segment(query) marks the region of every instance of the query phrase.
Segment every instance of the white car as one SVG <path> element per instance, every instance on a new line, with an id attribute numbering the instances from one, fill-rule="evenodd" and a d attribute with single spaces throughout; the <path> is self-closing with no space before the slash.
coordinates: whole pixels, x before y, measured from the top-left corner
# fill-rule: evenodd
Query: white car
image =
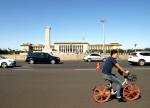
<path id="1" fill-rule="evenodd" d="M 139 52 L 134 52 L 130 54 L 129 53 L 128 62 L 132 63 L 136 63 L 141 66 L 145 65 L 146 63 L 150 63 L 150 51 L 137 51 Z"/>
<path id="2" fill-rule="evenodd" d="M 84 61 L 89 61 L 87 62 L 96 61 L 105 61 L 106 59 L 106 57 L 104 57 L 98 54 L 87 54 L 89 55 L 85 55 L 83 58 Z"/>
<path id="3" fill-rule="evenodd" d="M 3 56 L 0 55 L 0 67 L 4 68 L 9 67 L 14 67 L 16 65 L 16 61 L 13 59 L 8 59 Z"/>

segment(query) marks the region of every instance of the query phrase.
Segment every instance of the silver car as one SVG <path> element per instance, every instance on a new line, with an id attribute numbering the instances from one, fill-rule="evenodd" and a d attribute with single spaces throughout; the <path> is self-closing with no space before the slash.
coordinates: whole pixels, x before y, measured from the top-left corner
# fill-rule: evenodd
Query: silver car
<path id="1" fill-rule="evenodd" d="M 87 54 L 89 55 L 85 55 L 83 58 L 84 61 L 89 61 L 87 62 L 96 61 L 105 61 L 106 59 L 107 58 L 98 54 Z"/>
<path id="2" fill-rule="evenodd" d="M 12 67 L 16 66 L 16 61 L 13 59 L 9 59 L 1 55 L 0 56 L 0 67 L 4 68 L 8 67 Z"/>

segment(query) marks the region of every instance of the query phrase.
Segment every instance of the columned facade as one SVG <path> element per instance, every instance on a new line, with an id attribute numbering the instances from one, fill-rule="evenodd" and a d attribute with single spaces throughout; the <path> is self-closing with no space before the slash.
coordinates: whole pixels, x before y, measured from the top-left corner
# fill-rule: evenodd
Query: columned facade
<path id="1" fill-rule="evenodd" d="M 55 49 L 59 51 L 59 52 L 68 53 L 85 53 L 88 47 L 88 43 L 82 42 L 56 42 L 58 43 L 54 43 Z"/>
<path id="2" fill-rule="evenodd" d="M 115 49 L 119 49 L 121 47 L 119 46 L 123 46 L 121 44 L 117 43 L 111 43 L 109 44 L 104 44 L 106 45 L 100 44 L 95 44 L 89 45 L 89 50 L 103 50 L 103 45 L 105 49 L 108 50 Z"/>
<path id="3" fill-rule="evenodd" d="M 56 42 L 58 43 L 54 43 L 54 49 L 55 49 L 60 52 L 65 53 L 84 53 L 89 50 L 103 50 L 103 44 L 94 44 L 90 45 L 89 43 L 83 42 Z M 105 44 L 104 46 L 106 50 L 117 49 L 119 49 L 122 45 L 118 43 L 112 43 L 108 44 Z"/>

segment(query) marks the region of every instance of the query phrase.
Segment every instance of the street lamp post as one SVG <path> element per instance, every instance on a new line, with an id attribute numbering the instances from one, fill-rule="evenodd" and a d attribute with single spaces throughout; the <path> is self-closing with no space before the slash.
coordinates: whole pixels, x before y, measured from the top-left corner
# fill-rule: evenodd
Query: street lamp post
<path id="1" fill-rule="evenodd" d="M 103 19 L 99 21 L 102 23 L 103 27 L 103 53 L 105 54 L 106 53 L 105 44 L 105 27 L 106 19 Z"/>
<path id="2" fill-rule="evenodd" d="M 135 43 L 134 45 L 135 49 L 135 53 L 136 51 L 137 44 Z"/>

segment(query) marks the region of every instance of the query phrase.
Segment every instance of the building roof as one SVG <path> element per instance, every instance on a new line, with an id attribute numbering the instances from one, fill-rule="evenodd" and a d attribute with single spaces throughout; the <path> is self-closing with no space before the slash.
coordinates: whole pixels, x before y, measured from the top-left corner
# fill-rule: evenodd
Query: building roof
<path id="1" fill-rule="evenodd" d="M 32 44 L 33 47 L 37 47 L 40 46 L 44 47 L 44 45 L 42 44 Z"/>
<path id="2" fill-rule="evenodd" d="M 29 46 L 33 44 L 31 43 L 24 43 L 19 46 Z"/>
<path id="3" fill-rule="evenodd" d="M 44 45 L 42 44 L 36 44 L 28 43 L 24 43 L 19 46 L 34 46 L 32 47 L 40 46 L 44 47 Z"/>
<path id="4" fill-rule="evenodd" d="M 90 44 L 87 42 L 56 42 L 53 44 Z"/>
<path id="5" fill-rule="evenodd" d="M 109 44 L 92 44 L 89 46 L 104 46 L 102 45 L 107 46 L 122 46 L 122 44 L 116 43 L 111 43 Z"/>
<path id="6" fill-rule="evenodd" d="M 111 43 L 109 44 L 121 46 L 123 45 L 119 43 Z"/>

